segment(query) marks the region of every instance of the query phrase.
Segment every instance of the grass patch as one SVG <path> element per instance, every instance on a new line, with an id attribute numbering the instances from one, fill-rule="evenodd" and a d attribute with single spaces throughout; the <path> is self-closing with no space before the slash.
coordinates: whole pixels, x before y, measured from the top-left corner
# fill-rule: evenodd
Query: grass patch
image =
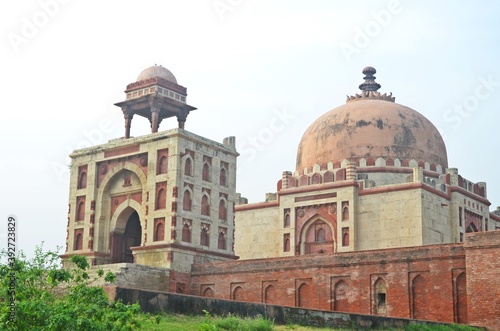
<path id="1" fill-rule="evenodd" d="M 172 331 L 195 331 L 199 330 L 199 326 L 204 322 L 205 318 L 202 316 L 196 316 L 174 315 L 169 314 L 163 315 L 149 315 L 145 314 L 141 316 L 140 321 L 142 330 L 155 331 L 163 331 L 167 330 Z"/>
<path id="2" fill-rule="evenodd" d="M 169 314 L 155 315 L 141 314 L 139 320 L 142 330 L 155 331 L 259 331 L 337 331 L 360 330 L 368 330 L 365 328 L 320 328 L 316 327 L 291 324 L 287 325 L 276 325 L 271 321 L 261 317 L 253 318 L 240 318 L 236 316 L 230 315 L 226 317 L 219 317 L 213 316 L 206 312 L 204 316 L 192 316 Z M 481 329 L 459 324 L 441 325 L 412 324 L 402 328 L 380 328 L 375 330 L 396 331 L 477 331 Z"/>
<path id="3" fill-rule="evenodd" d="M 465 325 L 460 324 L 442 325 L 434 325 L 416 324 L 412 324 L 407 326 L 403 329 L 406 331 L 473 331 L 482 330 L 477 328 L 476 328 Z"/>
<path id="4" fill-rule="evenodd" d="M 169 315 L 171 314 L 161 315 L 148 315 L 144 314 L 140 321 L 142 329 L 153 331 L 162 331 L 166 330 L 173 331 L 269 331 L 280 330 L 273 327 L 274 323 L 261 317 L 255 318 L 240 318 L 235 316 L 221 317 L 215 317 L 208 314 L 201 316 Z"/>

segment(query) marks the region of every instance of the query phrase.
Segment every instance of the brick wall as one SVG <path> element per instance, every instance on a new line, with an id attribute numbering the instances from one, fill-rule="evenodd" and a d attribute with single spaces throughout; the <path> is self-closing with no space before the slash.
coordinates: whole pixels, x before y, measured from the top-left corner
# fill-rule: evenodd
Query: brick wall
<path id="1" fill-rule="evenodd" d="M 458 318 L 457 314 L 465 309 L 456 305 L 464 305 L 463 292 L 457 291 L 457 278 L 465 272 L 465 256 L 462 244 L 448 244 L 407 248 L 328 254 L 321 254 L 282 258 L 251 260 L 193 265 L 190 293 L 201 296 L 205 293 L 211 293 L 215 298 L 228 299 L 241 298 L 245 301 L 328 310 L 341 309 L 348 312 L 363 314 L 375 314 L 403 318 L 420 318 L 430 320 L 448 322 L 456 322 Z M 461 300 L 457 298 L 458 294 L 462 295 Z"/>
<path id="2" fill-rule="evenodd" d="M 481 326 L 496 330 L 500 330 L 500 231 L 490 231 L 467 234 L 464 246 L 466 253 L 467 283 L 467 291 L 469 294 L 467 300 L 467 307 L 468 323 L 472 325 Z"/>
<path id="3" fill-rule="evenodd" d="M 121 300 L 126 303 L 138 303 L 143 311 L 153 313 L 177 313 L 189 315 L 203 315 L 205 310 L 214 315 L 223 316 L 229 314 L 240 316 L 263 316 L 273 321 L 277 324 L 286 324 L 290 323 L 324 327 L 369 327 L 373 328 L 384 327 L 400 328 L 406 325 L 417 323 L 414 320 L 355 314 L 342 313 L 263 304 L 214 299 L 210 299 L 164 292 L 157 292 L 111 286 L 104 286 L 105 291 L 112 300 Z M 437 324 L 433 322 L 418 321 L 418 323 Z"/>

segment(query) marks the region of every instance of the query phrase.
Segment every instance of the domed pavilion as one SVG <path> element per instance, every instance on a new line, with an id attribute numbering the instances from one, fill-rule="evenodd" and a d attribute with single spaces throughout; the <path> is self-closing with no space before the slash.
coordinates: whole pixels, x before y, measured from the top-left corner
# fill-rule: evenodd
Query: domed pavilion
<path id="1" fill-rule="evenodd" d="M 298 147 L 295 172 L 284 171 L 277 185 L 278 192 L 266 194 L 266 202 L 236 206 L 236 253 L 242 258 L 287 256 L 463 242 L 465 232 L 486 231 L 500 226 L 497 215 L 490 214 L 485 182 L 474 183 L 462 177 L 456 168 L 449 168 L 446 147 L 438 130 L 427 118 L 415 110 L 395 102 L 395 97 L 390 94 L 377 92 L 381 86 L 375 79 L 376 69 L 367 67 L 363 69 L 364 81 L 359 87 L 361 91 L 348 97 L 345 104 L 327 112 L 314 121 L 304 133 Z"/>
<path id="2" fill-rule="evenodd" d="M 122 109 L 125 121 L 125 139 L 130 138 L 132 118 L 136 115 L 147 118 L 151 125 L 151 133 L 157 133 L 162 120 L 171 117 L 176 117 L 178 122 L 178 127 L 184 129 L 186 119 L 190 112 L 196 108 L 186 103 L 187 93 L 187 88 L 178 84 L 176 78 L 168 69 L 161 66 L 154 65 L 145 69 L 140 73 L 135 82 L 128 84 L 125 91 L 127 100 L 114 104 Z"/>

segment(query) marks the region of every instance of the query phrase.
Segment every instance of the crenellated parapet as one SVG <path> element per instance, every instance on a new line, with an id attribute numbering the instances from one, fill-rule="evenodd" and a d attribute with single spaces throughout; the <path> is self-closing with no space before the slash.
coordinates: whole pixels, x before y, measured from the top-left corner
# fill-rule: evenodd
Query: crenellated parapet
<path id="1" fill-rule="evenodd" d="M 349 180 L 358 181 L 363 189 L 408 182 L 418 182 L 442 192 L 448 193 L 450 187 L 455 187 L 484 199 L 486 198 L 486 183 L 482 182 L 475 183 L 462 177 L 455 168 L 447 169 L 441 165 L 412 159 L 384 158 L 380 157 L 376 159 L 370 158 L 345 159 L 339 163 L 330 162 L 325 164 L 316 164 L 311 167 L 294 172 L 286 171 L 282 173 L 282 178 L 278 183 L 278 190 L 327 183 Z M 420 169 L 420 173 L 415 174 L 413 169 Z"/>
<path id="2" fill-rule="evenodd" d="M 347 99 L 346 102 L 361 100 L 366 99 L 371 99 L 371 100 L 375 99 L 393 102 L 395 102 L 395 97 L 392 96 L 392 93 L 387 94 L 387 93 L 382 94 L 382 93 L 375 91 L 364 91 L 360 94 L 356 93 L 354 96 L 350 95 L 352 96 L 347 95 Z"/>
<path id="3" fill-rule="evenodd" d="M 350 162 L 354 164 L 358 168 L 369 168 L 384 167 L 409 168 L 420 167 L 426 171 L 436 173 L 436 175 L 445 174 L 446 169 L 443 165 L 426 162 L 413 159 L 404 159 L 385 157 L 380 157 L 378 158 L 354 158 L 340 162 L 330 162 L 326 164 L 316 164 L 311 167 L 305 168 L 300 172 L 296 171 L 297 176 L 304 174 L 310 174 L 324 170 L 330 170 L 334 169 L 347 168 L 347 164 Z"/>
<path id="4" fill-rule="evenodd" d="M 458 168 L 450 168 L 445 176 L 445 180 L 446 184 L 456 187 L 458 187 L 465 191 L 479 196 L 487 199 L 486 188 L 486 182 L 479 182 L 475 183 L 462 177 L 458 172 Z"/>

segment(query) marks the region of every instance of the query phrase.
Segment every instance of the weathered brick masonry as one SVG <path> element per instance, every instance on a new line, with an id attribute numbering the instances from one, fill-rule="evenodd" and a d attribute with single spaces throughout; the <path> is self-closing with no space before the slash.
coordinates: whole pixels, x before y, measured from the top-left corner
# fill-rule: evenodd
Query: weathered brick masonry
<path id="1" fill-rule="evenodd" d="M 469 324 L 484 326 L 488 328 L 497 330 L 500 329 L 500 231 L 482 232 L 467 235 L 465 244 L 467 273 L 467 291 L 469 294 L 467 298 L 468 312 L 468 320 Z"/>
<path id="2" fill-rule="evenodd" d="M 250 260 L 193 265 L 190 289 L 190 294 L 227 299 L 357 313 L 471 324 L 500 330 L 499 308 L 500 304 L 499 280 L 500 272 L 500 231 L 467 234 L 466 244 L 452 244 L 328 254 L 321 254 L 281 258 Z"/>

